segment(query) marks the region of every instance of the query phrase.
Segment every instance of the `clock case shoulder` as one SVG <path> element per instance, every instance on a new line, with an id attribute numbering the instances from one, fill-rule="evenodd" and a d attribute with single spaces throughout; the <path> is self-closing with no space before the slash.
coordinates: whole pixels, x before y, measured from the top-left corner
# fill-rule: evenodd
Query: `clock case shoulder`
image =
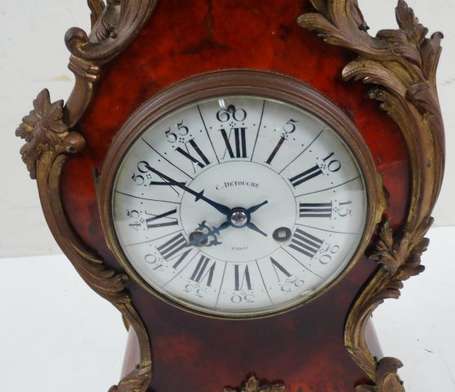
<path id="1" fill-rule="evenodd" d="M 345 330 L 346 346 L 357 363 L 372 380 L 371 385 L 358 385 L 358 391 L 403 391 L 396 372 L 400 365 L 399 361 L 387 358 L 380 361 L 371 354 L 365 339 L 365 326 L 374 309 L 386 299 L 399 297 L 403 281 L 423 271 L 420 258 L 428 243 L 424 235 L 432 223 L 431 213 L 440 191 L 444 168 L 444 131 L 436 85 L 436 71 L 441 50 L 440 43 L 443 34 L 437 33 L 427 39 L 427 29 L 422 26 L 404 1 L 400 0 L 396 10 L 399 29 L 380 31 L 375 38 L 367 34 L 367 26 L 355 0 L 312 0 L 314 11 L 302 15 L 298 21 L 302 28 L 313 30 L 329 44 L 344 47 L 357 57 L 345 66 L 342 74 L 344 81 L 359 80 L 370 86 L 369 95 L 380 102 L 382 107 L 398 125 L 406 143 L 411 165 L 411 195 L 407 211 L 406 223 L 398 227 L 390 223 L 386 213 L 376 240 L 372 245 L 371 258 L 378 262 L 379 268 L 359 295 L 349 314 Z M 143 322 L 132 304 L 127 284 L 127 276 L 108 265 L 79 238 L 67 217 L 61 198 L 61 176 L 63 168 L 70 157 L 83 152 L 86 147 L 85 137 L 78 131 L 78 124 L 90 105 L 103 68 L 132 43 L 152 14 L 156 4 L 153 0 L 109 0 L 106 4 L 99 0 L 90 0 L 89 4 L 92 11 L 92 33 L 88 35 L 80 29 L 72 29 L 67 33 L 66 42 L 71 53 L 70 68 L 76 76 L 76 86 L 66 104 L 60 101 L 52 103 L 46 89 L 34 101 L 34 110 L 25 118 L 16 133 L 26 141 L 21 153 L 32 178 L 36 178 L 43 208 L 49 225 L 60 246 L 89 286 L 112 303 L 121 311 L 128 326 L 132 327 L 137 335 L 140 349 L 140 364 L 112 391 L 146 391 L 151 379 L 151 358 L 149 338 Z"/>

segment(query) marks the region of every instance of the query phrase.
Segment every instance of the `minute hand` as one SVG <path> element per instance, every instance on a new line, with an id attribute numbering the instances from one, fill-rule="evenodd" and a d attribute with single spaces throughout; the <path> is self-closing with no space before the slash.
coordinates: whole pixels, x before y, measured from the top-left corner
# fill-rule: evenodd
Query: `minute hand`
<path id="1" fill-rule="evenodd" d="M 150 166 L 147 162 L 141 162 L 150 172 L 154 173 L 160 177 L 164 180 L 170 185 L 178 187 L 187 192 L 195 196 L 196 201 L 202 200 L 217 210 L 224 215 L 228 217 L 231 215 L 232 211 L 229 207 L 216 202 L 204 196 L 204 190 L 197 192 L 190 188 L 186 186 L 186 185 L 171 178 L 154 168 Z"/>

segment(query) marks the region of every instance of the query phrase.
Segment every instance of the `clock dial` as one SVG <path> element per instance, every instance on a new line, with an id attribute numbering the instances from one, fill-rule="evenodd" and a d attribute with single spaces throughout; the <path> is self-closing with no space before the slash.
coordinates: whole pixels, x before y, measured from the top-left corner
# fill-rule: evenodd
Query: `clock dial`
<path id="1" fill-rule="evenodd" d="M 120 165 L 114 183 L 112 198 L 113 221 L 116 237 L 128 262 L 147 284 L 162 295 L 189 308 L 216 315 L 244 317 L 274 313 L 305 301 L 328 286 L 344 271 L 359 247 L 367 221 L 367 195 L 361 170 L 349 148 L 336 132 L 326 123 L 302 108 L 276 100 L 255 96 L 226 96 L 196 102 L 168 114 L 152 124 L 131 144 Z"/>

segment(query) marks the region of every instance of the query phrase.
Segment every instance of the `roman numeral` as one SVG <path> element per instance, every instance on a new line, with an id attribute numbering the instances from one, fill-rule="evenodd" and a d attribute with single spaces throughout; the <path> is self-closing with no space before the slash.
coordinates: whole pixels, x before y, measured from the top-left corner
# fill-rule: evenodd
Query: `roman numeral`
<path id="1" fill-rule="evenodd" d="M 198 158 L 195 157 L 180 147 L 176 148 L 176 152 L 177 151 L 184 156 L 189 159 L 192 163 L 197 165 L 201 168 L 203 168 L 208 165 L 210 164 L 210 162 L 206 156 L 199 147 L 194 140 L 195 139 L 191 139 L 186 145 L 188 148 L 188 144 L 190 145 L 198 157 Z"/>
<path id="2" fill-rule="evenodd" d="M 168 260 L 170 259 L 187 246 L 187 243 L 184 236 L 181 233 L 173 237 L 168 241 L 162 245 L 157 248 L 157 249 L 163 257 L 164 259 Z"/>
<path id="3" fill-rule="evenodd" d="M 285 137 L 281 137 L 279 141 L 270 155 L 266 162 L 267 164 L 271 164 L 275 157 L 285 141 L 286 140 Z"/>
<path id="4" fill-rule="evenodd" d="M 316 165 L 311 168 L 289 179 L 293 186 L 296 187 L 322 174 L 323 174 L 323 172 L 319 165 Z"/>
<path id="5" fill-rule="evenodd" d="M 316 237 L 298 228 L 296 231 L 289 247 L 311 258 L 313 258 L 319 250 L 323 244 L 323 241 Z"/>
<path id="6" fill-rule="evenodd" d="M 229 140 L 229 137 L 225 129 L 221 129 L 221 133 L 223 137 L 226 147 L 231 158 L 247 158 L 246 137 L 246 127 L 240 128 L 233 128 L 234 133 L 235 145 L 235 152 Z"/>
<path id="7" fill-rule="evenodd" d="M 286 278 L 290 278 L 292 275 L 285 267 L 281 265 L 278 261 L 271 257 L 270 259 L 276 275 L 278 279 L 278 281 L 281 281 L 280 277 L 280 273 L 286 277 Z"/>
<path id="8" fill-rule="evenodd" d="M 195 269 L 190 279 L 197 283 L 201 283 L 205 281 L 206 287 L 211 287 L 213 280 L 214 273 L 216 266 L 216 262 L 214 262 L 209 266 L 211 260 L 205 256 L 201 256 Z"/>
<path id="9" fill-rule="evenodd" d="M 192 250 L 193 249 L 189 249 L 183 253 L 182 254 L 176 262 L 174 263 L 173 268 L 176 269 L 180 266 L 181 262 L 182 263 Z"/>
<path id="10" fill-rule="evenodd" d="M 154 216 L 150 218 L 146 219 L 146 224 L 148 229 L 179 225 L 177 219 L 173 218 L 167 221 L 163 222 L 156 222 L 164 218 L 167 218 L 177 213 L 177 209 L 174 209 L 159 215 Z"/>
<path id="11" fill-rule="evenodd" d="M 300 218 L 332 218 L 333 206 L 332 202 L 328 203 L 300 203 Z"/>
<path id="12" fill-rule="evenodd" d="M 247 265 L 243 270 L 243 272 L 241 272 L 241 267 L 240 265 L 236 265 L 234 266 L 235 270 L 235 290 L 238 291 L 242 290 L 246 286 L 247 290 L 252 290 L 252 285 L 251 278 L 249 270 L 249 268 Z"/>

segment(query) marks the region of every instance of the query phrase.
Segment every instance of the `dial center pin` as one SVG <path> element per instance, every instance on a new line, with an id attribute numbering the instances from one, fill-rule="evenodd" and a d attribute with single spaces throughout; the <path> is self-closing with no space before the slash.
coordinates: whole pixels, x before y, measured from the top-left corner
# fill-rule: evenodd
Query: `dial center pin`
<path id="1" fill-rule="evenodd" d="M 239 209 L 234 209 L 230 217 L 230 221 L 233 226 L 239 228 L 246 226 L 249 221 L 249 214 L 244 209 L 238 208 Z"/>

